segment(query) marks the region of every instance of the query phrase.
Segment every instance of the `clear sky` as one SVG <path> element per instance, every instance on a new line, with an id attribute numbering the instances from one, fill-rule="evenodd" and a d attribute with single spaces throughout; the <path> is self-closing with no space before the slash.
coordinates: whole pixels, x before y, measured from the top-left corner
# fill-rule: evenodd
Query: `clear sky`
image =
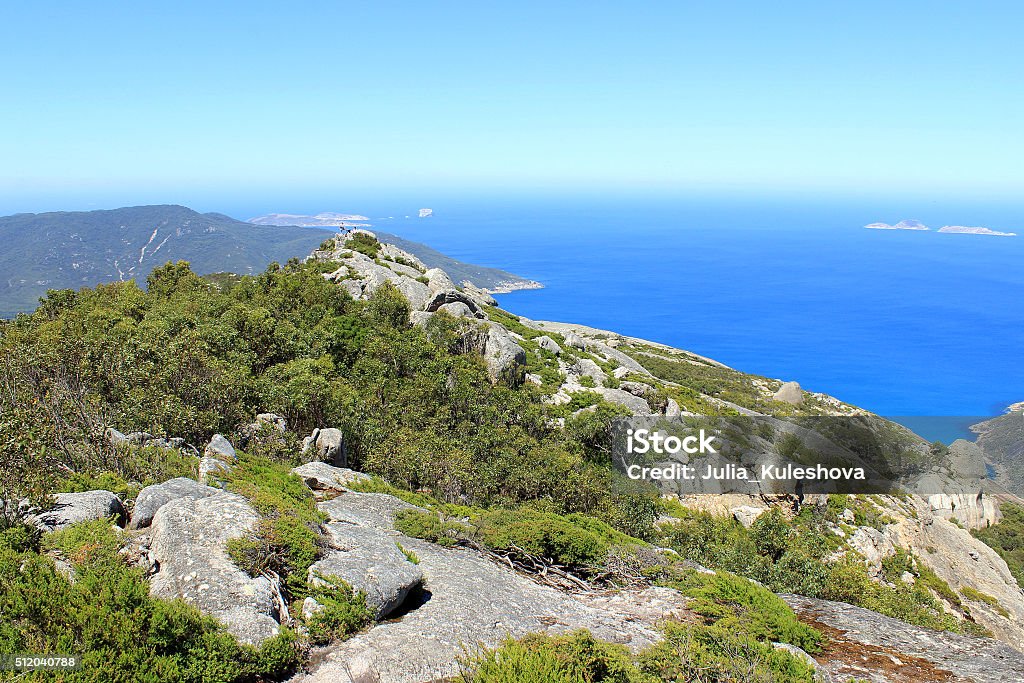
<path id="1" fill-rule="evenodd" d="M 1018 2 L 601 2 L 217 2 L 4 2 L 0 14 L 0 209 L 80 208 L 89 196 L 114 203 L 212 200 L 216 197 L 330 191 L 382 196 L 389 192 L 577 191 L 871 193 L 1014 198 L 1024 189 L 1023 5 Z"/>

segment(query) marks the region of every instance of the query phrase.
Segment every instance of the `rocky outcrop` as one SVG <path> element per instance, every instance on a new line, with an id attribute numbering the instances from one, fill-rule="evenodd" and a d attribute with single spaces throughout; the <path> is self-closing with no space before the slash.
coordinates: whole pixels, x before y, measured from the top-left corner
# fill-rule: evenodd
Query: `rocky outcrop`
<path id="1" fill-rule="evenodd" d="M 502 381 L 515 384 L 522 380 L 521 374 L 526 362 L 525 352 L 508 330 L 499 324 L 491 323 L 488 329 L 484 347 L 483 356 L 492 380 L 496 382 Z"/>
<path id="2" fill-rule="evenodd" d="M 423 594 L 416 604 L 408 605 L 401 619 L 385 622 L 344 642 L 313 654 L 319 663 L 310 674 L 296 677 L 296 683 L 355 683 L 365 681 L 400 683 L 445 680 L 458 675 L 458 660 L 469 646 L 495 646 L 506 636 L 520 637 L 537 632 L 561 633 L 587 627 L 598 638 L 621 643 L 636 651 L 661 639 L 657 626 L 662 620 L 685 609 L 685 600 L 673 590 L 655 589 L 609 595 L 570 595 L 538 584 L 465 548 L 445 549 L 430 543 L 398 534 L 391 529 L 394 512 L 412 506 L 386 494 L 344 494 L 319 506 L 338 524 L 347 525 L 347 531 L 369 528 L 379 535 L 375 538 L 396 541 L 418 557 L 423 579 Z"/>
<path id="3" fill-rule="evenodd" d="M 804 394 L 799 384 L 794 381 L 790 381 L 783 384 L 772 396 L 773 400 L 793 405 L 799 405 L 803 403 L 804 399 Z"/>
<path id="4" fill-rule="evenodd" d="M 586 348 L 586 344 L 583 339 L 576 333 L 572 331 L 567 331 L 563 336 L 566 345 L 579 350 L 583 350 Z"/>
<path id="5" fill-rule="evenodd" d="M 347 453 L 345 447 L 343 434 L 339 429 L 333 428 L 314 429 L 312 434 L 303 440 L 302 452 L 308 456 L 320 461 L 325 462 L 334 466 L 343 468 L 347 466 Z"/>
<path id="6" fill-rule="evenodd" d="M 352 482 L 369 480 L 370 476 L 350 469 L 335 467 L 321 461 L 313 461 L 290 470 L 292 473 L 298 476 L 313 490 L 345 490 Z"/>
<path id="7" fill-rule="evenodd" d="M 280 441 L 284 434 L 287 428 L 287 423 L 285 417 L 272 413 L 261 413 L 256 415 L 255 421 L 242 427 L 240 431 L 243 447 L 254 439 L 260 438 L 261 434 Z"/>
<path id="8" fill-rule="evenodd" d="M 736 507 L 731 510 L 733 518 L 740 522 L 745 528 L 750 528 L 757 519 L 759 517 L 767 511 L 767 508 L 746 505 Z"/>
<path id="9" fill-rule="evenodd" d="M 599 387 L 593 390 L 601 395 L 606 401 L 621 405 L 627 408 L 635 415 L 651 415 L 653 412 L 646 400 L 621 389 L 616 389 Z"/>
<path id="10" fill-rule="evenodd" d="M 204 457 L 213 458 L 227 462 L 233 462 L 237 457 L 236 451 L 228 439 L 220 434 L 215 434 L 204 450 Z"/>
<path id="11" fill-rule="evenodd" d="M 51 509 L 36 515 L 37 524 L 43 529 L 52 531 L 59 530 L 79 522 L 108 518 L 112 518 L 116 524 L 123 525 L 126 518 L 126 511 L 121 501 L 114 493 L 104 490 L 95 490 L 78 493 L 61 493 L 54 496 L 54 505 Z"/>
<path id="12" fill-rule="evenodd" d="M 560 355 L 562 351 L 561 347 L 550 337 L 546 335 L 542 335 L 533 339 L 538 346 L 540 348 L 555 354 L 556 355 Z"/>
<path id="13" fill-rule="evenodd" d="M 475 301 L 466 295 L 454 289 L 443 289 L 435 291 L 424 307 L 426 312 L 435 312 L 439 310 L 444 310 L 458 317 L 473 317 L 482 319 L 486 317 Z"/>
<path id="14" fill-rule="evenodd" d="M 820 668 L 837 680 L 846 681 L 852 679 L 870 681 L 874 683 L 925 683 L 970 681 L 974 683 L 1004 683 L 1021 680 L 1024 675 L 1024 653 L 991 639 L 969 637 L 922 628 L 852 605 L 788 595 L 782 598 L 790 605 L 802 620 L 822 630 L 828 639 L 825 651 L 815 657 Z"/>
<path id="15" fill-rule="evenodd" d="M 313 564 L 309 570 L 309 581 L 315 584 L 321 582 L 321 577 L 337 577 L 347 582 L 356 590 L 365 594 L 367 605 L 376 620 L 381 620 L 399 608 L 413 589 L 419 586 L 423 578 L 421 570 L 406 557 L 396 544 L 395 538 L 379 528 L 357 525 L 345 522 L 332 522 L 327 525 L 327 535 L 331 548 L 322 559 Z"/>
<path id="16" fill-rule="evenodd" d="M 917 559 L 963 596 L 964 589 L 969 589 L 991 597 L 999 607 L 986 603 L 965 599 L 975 620 L 990 631 L 999 639 L 1024 652 L 1024 594 L 1013 578 L 1004 560 L 991 548 L 965 530 L 939 516 L 930 516 L 927 503 L 914 499 L 916 505 L 913 514 L 898 515 L 896 523 L 885 529 L 896 545 L 910 549 Z M 896 510 L 888 513 L 896 518 Z"/>
<path id="17" fill-rule="evenodd" d="M 151 579 L 150 590 L 154 596 L 170 599 L 180 598 L 219 620 L 243 643 L 257 644 L 278 633 L 281 604 L 279 589 L 275 581 L 264 577 L 252 578 L 236 566 L 227 553 L 228 540 L 241 537 L 253 529 L 259 517 L 244 498 L 231 493 L 219 492 L 214 495 L 197 499 L 185 497 L 173 500 L 160 507 L 153 520 L 151 532 L 151 551 L 157 569 Z"/>
<path id="18" fill-rule="evenodd" d="M 149 526 L 158 510 L 166 504 L 180 498 L 188 498 L 196 500 L 214 495 L 220 491 L 215 488 L 201 484 L 194 480 L 181 477 L 169 480 L 160 484 L 150 485 L 141 490 L 136 498 L 129 526 L 130 529 L 137 529 Z"/>

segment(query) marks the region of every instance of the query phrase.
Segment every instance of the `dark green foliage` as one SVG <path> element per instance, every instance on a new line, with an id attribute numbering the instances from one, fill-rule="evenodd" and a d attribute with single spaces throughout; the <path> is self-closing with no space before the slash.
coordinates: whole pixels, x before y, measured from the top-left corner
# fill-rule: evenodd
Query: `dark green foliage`
<path id="1" fill-rule="evenodd" d="M 372 258 L 377 258 L 381 246 L 378 240 L 374 237 L 363 232 L 355 232 L 348 237 L 343 246 L 348 249 L 361 253 Z"/>
<path id="2" fill-rule="evenodd" d="M 310 589 L 309 595 L 321 605 L 321 609 L 305 621 L 311 642 L 320 645 L 336 640 L 345 639 L 372 623 L 372 615 L 366 604 L 364 593 L 356 593 L 349 584 L 334 576 L 321 577 L 322 583 Z"/>
<path id="3" fill-rule="evenodd" d="M 509 639 L 494 650 L 480 649 L 463 660 L 462 683 L 691 683 L 731 682 L 758 683 L 814 683 L 814 671 L 809 665 L 788 653 L 740 633 L 722 628 L 668 622 L 665 626 L 665 640 L 632 657 L 624 646 L 598 641 L 586 630 L 558 636 L 530 635 L 518 641 Z"/>
<path id="4" fill-rule="evenodd" d="M 313 494 L 300 478 L 290 473 L 288 466 L 242 454 L 237 464 L 226 476 L 229 489 L 246 497 L 261 517 L 256 530 L 247 536 L 229 541 L 228 550 L 235 562 L 252 576 L 258 576 L 265 571 L 273 571 L 281 577 L 290 597 L 297 600 L 306 596 L 308 569 L 320 556 L 319 524 L 325 520 L 324 515 L 317 510 Z"/>
<path id="5" fill-rule="evenodd" d="M 791 644 L 813 653 L 820 649 L 823 639 L 821 633 L 799 621 L 789 607 L 773 592 L 745 578 L 730 573 L 720 572 L 710 576 L 693 570 L 672 570 L 662 583 L 679 590 L 694 599 L 687 607 L 706 619 L 708 624 L 725 630 L 743 634 L 753 639 L 765 642 L 783 642 Z"/>
<path id="6" fill-rule="evenodd" d="M 994 549 L 1006 562 L 1019 586 L 1024 586 L 1024 507 L 1019 506 L 1012 503 L 1003 503 L 1000 508 L 1003 518 L 996 524 L 984 529 L 975 530 L 971 533 Z"/>
<path id="7" fill-rule="evenodd" d="M 770 644 L 755 639 L 733 629 L 669 622 L 665 629 L 665 640 L 641 653 L 637 660 L 638 670 L 651 677 L 645 680 L 679 683 L 739 682 L 748 683 L 813 683 L 816 679 L 814 669 L 808 664 L 789 653 L 775 648 Z"/>
<path id="8" fill-rule="evenodd" d="M 495 650 L 482 649 L 463 660 L 462 683 L 591 683 L 642 683 L 651 679 L 640 676 L 625 647 L 596 640 L 588 631 L 578 631 L 564 636 L 530 635 L 518 641 L 509 638 Z"/>
<path id="9" fill-rule="evenodd" d="M 3 479 L 38 497 L 54 486 L 80 488 L 106 471 L 117 475 L 119 491 L 128 492 L 127 483 L 186 474 L 175 454 L 118 452 L 104 439 L 103 427 L 181 437 L 200 446 L 215 432 L 229 434 L 260 412 L 280 413 L 292 432 L 284 447 L 260 451 L 264 456 L 290 460 L 289 446 L 316 427 L 335 426 L 344 432 L 350 463 L 408 490 L 425 490 L 440 501 L 511 506 L 534 500 L 558 512 L 599 514 L 641 536 L 645 518 L 627 515 L 613 493 L 607 459 L 610 421 L 623 410 L 595 400 L 597 410 L 569 420 L 565 431 L 552 427 L 553 409 L 540 404 L 536 387 L 493 386 L 477 350 L 456 344 L 463 323 L 438 315 L 429 332 L 408 325 L 408 304 L 394 287 L 382 286 L 368 302 L 355 302 L 339 287 L 322 279 L 314 263 L 292 262 L 220 288 L 193 274 L 185 263 L 169 264 L 151 273 L 149 292 L 125 282 L 51 297 L 38 313 L 4 326 L 0 346 L 0 385 L 12 388 L 0 393 L 0 443 L 10 456 L 3 464 Z"/>
<path id="10" fill-rule="evenodd" d="M 634 544 L 639 541 L 614 530 L 606 524 L 596 519 L 576 514 L 565 516 L 523 508 L 518 510 L 493 510 L 485 512 L 471 520 L 476 537 L 487 547 L 510 551 L 520 549 L 532 555 L 546 558 L 557 564 L 584 572 L 595 570 L 604 565 L 611 546 Z"/>
<path id="11" fill-rule="evenodd" d="M 62 576 L 49 557 L 11 547 L 0 540 L 0 644 L 0 652 L 82 653 L 83 670 L 65 675 L 64 681 L 154 682 L 165 681 L 240 681 L 283 676 L 296 667 L 299 657 L 294 634 L 288 630 L 264 643 L 259 649 L 238 644 L 217 622 L 184 602 L 153 599 L 140 570 L 127 566 L 117 551 L 121 543 L 111 525 L 103 520 L 72 527 L 47 537 L 47 546 L 60 551 L 74 565 L 75 583 Z M 30 676 L 24 680 L 44 680 Z"/>
<path id="12" fill-rule="evenodd" d="M 516 554 L 524 553 L 541 558 L 583 574 L 598 573 L 606 563 L 610 550 L 615 547 L 642 545 L 642 541 L 622 533 L 600 520 L 580 514 L 563 515 L 531 508 L 482 510 L 452 507 L 452 512 L 464 514 L 464 520 L 443 510 L 428 512 L 409 510 L 401 512 L 396 516 L 396 528 L 406 534 L 434 542 L 444 546 L 452 546 L 460 542 L 467 542 Z"/>
<path id="13" fill-rule="evenodd" d="M 960 632 L 979 632 L 972 621 L 963 622 L 946 613 L 929 588 L 942 595 L 952 594 L 952 589 L 924 567 L 914 568 L 920 578 L 912 587 L 899 580 L 902 573 L 912 568 L 909 556 L 899 554 L 884 564 L 885 584 L 871 580 L 863 563 L 855 557 L 832 562 L 826 558 L 839 547 L 840 539 L 827 529 L 827 524 L 836 520 L 836 508 L 807 506 L 791 520 L 777 510 L 763 514 L 749 530 L 733 519 L 685 509 L 676 504 L 667 510 L 680 521 L 662 526 L 663 542 L 685 557 L 707 567 L 726 570 L 761 582 L 774 592 L 798 594 L 816 598 L 852 603 L 923 627 Z M 858 500 L 844 501 L 859 506 Z"/>

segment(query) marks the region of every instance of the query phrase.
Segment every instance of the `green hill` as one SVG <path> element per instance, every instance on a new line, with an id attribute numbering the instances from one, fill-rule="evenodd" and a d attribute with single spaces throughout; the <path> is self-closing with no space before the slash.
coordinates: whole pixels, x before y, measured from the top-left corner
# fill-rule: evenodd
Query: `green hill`
<path id="1" fill-rule="evenodd" d="M 9 317 L 19 312 L 32 310 L 48 289 L 79 288 L 109 281 L 143 279 L 156 267 L 170 261 L 187 260 L 198 274 L 224 270 L 247 275 L 261 271 L 268 263 L 306 255 L 324 239 L 325 231 L 311 228 L 254 226 L 217 213 L 201 214 L 184 206 L 156 205 L 83 212 L 58 212 L 14 215 L 0 218 L 0 240 L 5 245 L 0 257 L 0 316 Z"/>

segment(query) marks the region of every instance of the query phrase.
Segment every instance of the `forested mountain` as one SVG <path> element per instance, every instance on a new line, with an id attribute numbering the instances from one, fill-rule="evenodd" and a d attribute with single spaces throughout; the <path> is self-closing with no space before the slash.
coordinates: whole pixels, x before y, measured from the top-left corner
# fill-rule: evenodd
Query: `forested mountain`
<path id="1" fill-rule="evenodd" d="M 24 213 L 0 218 L 0 319 L 33 310 L 49 289 L 76 289 L 105 282 L 138 279 L 141 283 L 153 269 L 168 262 L 185 260 L 196 273 L 228 272 L 243 275 L 259 273 L 271 262 L 285 263 L 290 258 L 303 258 L 333 233 L 322 228 L 255 225 L 218 213 L 200 213 L 180 205 L 154 205 L 81 212 Z M 467 280 L 479 287 L 490 289 L 540 286 L 505 271 L 459 262 L 424 245 L 388 236 L 433 266 L 446 268 L 458 282 Z"/>

